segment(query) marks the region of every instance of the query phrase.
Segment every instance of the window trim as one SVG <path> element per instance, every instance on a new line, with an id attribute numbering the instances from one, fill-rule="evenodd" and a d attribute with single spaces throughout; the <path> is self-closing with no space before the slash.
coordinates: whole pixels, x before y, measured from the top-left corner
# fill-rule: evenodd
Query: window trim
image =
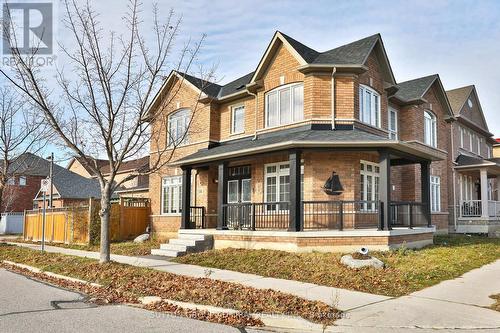
<path id="1" fill-rule="evenodd" d="M 439 176 L 435 176 L 431 175 L 430 178 L 431 195 L 430 198 L 431 213 L 440 213 L 442 209 L 441 190 L 441 177 Z M 437 202 L 434 202 L 434 196 L 436 195 Z M 436 193 L 432 192 L 434 188 L 438 192 Z"/>
<path id="2" fill-rule="evenodd" d="M 288 125 L 292 124 L 297 123 L 304 120 L 304 83 L 301 81 L 278 86 L 266 92 L 264 98 L 264 124 L 266 129 L 274 128 Z M 290 111 L 291 121 L 287 123 L 281 123 L 281 117 L 280 106 L 281 102 L 280 97 L 280 92 L 287 89 L 291 90 L 290 91 Z M 294 119 L 295 115 L 294 104 L 294 88 L 301 85 L 302 89 L 302 110 L 300 119 Z M 276 93 L 277 99 L 276 109 L 277 115 L 277 125 L 269 125 L 269 106 L 268 108 L 269 100 L 269 96 L 274 93 Z"/>
<path id="3" fill-rule="evenodd" d="M 424 144 L 434 148 L 438 148 L 438 140 L 437 135 L 438 137 L 437 124 L 437 117 L 432 111 L 428 110 L 424 110 Z M 431 142 L 429 143 L 425 141 L 427 141 L 426 124 L 427 119 L 430 119 L 431 129 L 430 127 L 431 133 L 431 137 L 430 135 Z"/>
<path id="4" fill-rule="evenodd" d="M 161 200 L 160 211 L 160 215 L 165 216 L 181 216 L 182 212 L 182 176 L 178 175 L 174 175 L 172 176 L 165 176 L 161 178 Z M 178 186 L 180 187 L 179 194 L 179 205 L 178 209 L 180 211 L 175 213 L 169 212 L 165 212 L 165 208 L 164 203 L 165 205 L 164 197 L 165 193 L 164 188 L 165 187 L 164 183 L 167 178 L 171 179 L 176 178 L 179 182 L 179 183 L 175 185 L 170 185 L 171 187 Z"/>
<path id="5" fill-rule="evenodd" d="M 280 185 L 279 180 L 280 176 L 290 176 L 290 161 L 285 161 L 283 162 L 279 162 L 264 164 L 264 189 L 263 193 L 264 203 L 268 203 L 267 198 L 267 181 L 269 175 L 277 178 L 276 186 L 276 198 L 279 199 L 280 195 Z M 303 201 L 303 189 L 304 171 L 304 167 L 302 159 L 301 162 L 301 195 Z M 288 165 L 288 173 L 280 172 L 282 165 Z M 267 168 L 272 166 L 276 166 L 276 172 L 268 173 Z M 278 209 L 271 211 L 287 212 L 289 209 Z M 268 205 L 265 206 L 266 212 L 268 209 Z M 280 202 L 279 200 L 274 202 Z"/>
<path id="6" fill-rule="evenodd" d="M 25 176 L 20 176 L 19 179 L 19 186 L 26 186 L 27 184 L 27 177 Z M 25 183 L 22 183 L 22 179 L 23 181 Z"/>
<path id="7" fill-rule="evenodd" d="M 465 130 L 461 125 L 460 127 L 460 148 L 464 149 L 464 144 Z"/>
<path id="8" fill-rule="evenodd" d="M 382 128 L 381 113 L 381 96 L 382 96 L 378 91 L 371 87 L 367 85 L 361 84 L 359 84 L 358 95 L 358 114 L 359 112 L 358 117 L 360 122 L 367 125 L 372 126 L 376 128 Z M 378 126 L 377 123 L 373 124 L 369 122 L 364 121 L 362 116 L 363 112 L 362 111 L 362 107 L 364 100 L 364 94 L 362 94 L 362 90 L 364 90 L 369 91 L 372 95 L 375 94 L 378 96 L 378 106 L 376 111 L 378 114 L 377 113 L 377 118 Z M 370 106 L 370 119 L 372 115 L 372 111 Z"/>
<path id="9" fill-rule="evenodd" d="M 390 106 L 388 108 L 388 125 L 389 139 L 393 139 L 391 137 L 391 135 L 395 135 L 395 140 L 398 140 L 399 138 L 399 131 L 398 122 L 399 114 L 398 110 Z M 395 128 L 393 131 L 391 128 L 391 113 L 394 113 L 395 115 Z"/>
<path id="10" fill-rule="evenodd" d="M 174 146 L 181 146 L 189 144 L 189 124 L 191 120 L 192 112 L 190 108 L 186 107 L 184 108 L 180 108 L 172 112 L 168 115 L 167 126 L 167 148 Z M 183 140 L 182 140 L 176 144 L 172 141 L 173 139 L 171 135 L 171 121 L 177 117 L 177 118 L 181 118 L 182 117 L 178 115 L 184 112 L 188 113 L 186 114 L 188 115 L 184 116 L 187 120 L 185 126 L 186 124 L 185 132 L 186 130 Z"/>
<path id="11" fill-rule="evenodd" d="M 231 114 L 231 127 L 230 134 L 233 135 L 244 134 L 245 132 L 245 126 L 246 108 L 245 104 L 241 103 L 230 106 Z M 243 129 L 240 131 L 235 131 L 235 118 L 234 113 L 235 115 L 235 110 L 240 109 L 238 108 L 243 108 Z"/>
<path id="12" fill-rule="evenodd" d="M 360 160 L 360 176 L 366 177 L 371 176 L 372 178 L 372 197 L 368 199 L 368 184 L 367 180 L 363 181 L 363 186 L 360 190 L 360 197 L 361 201 L 369 201 L 377 202 L 380 198 L 380 192 L 379 194 L 380 186 L 380 164 L 378 163 L 364 160 Z M 364 203 L 362 211 L 365 212 L 377 212 L 377 207 L 372 205 L 371 203 L 368 207 L 368 203 Z M 372 166 L 372 171 L 368 171 L 367 168 L 368 165 Z M 375 168 L 379 168 L 379 172 L 375 172 Z M 377 183 L 376 179 L 378 178 L 378 188 L 376 187 Z M 366 196 L 366 200 L 363 196 L 364 193 Z M 361 165 L 365 165 L 362 170 Z"/>

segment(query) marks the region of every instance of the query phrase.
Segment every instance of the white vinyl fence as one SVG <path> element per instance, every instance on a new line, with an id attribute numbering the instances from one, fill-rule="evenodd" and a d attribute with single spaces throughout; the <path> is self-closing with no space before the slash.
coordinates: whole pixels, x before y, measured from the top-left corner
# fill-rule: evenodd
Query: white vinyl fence
<path id="1" fill-rule="evenodd" d="M 23 220 L 24 212 L 12 212 L 10 213 L 2 213 L 0 220 L 0 234 L 23 234 Z"/>

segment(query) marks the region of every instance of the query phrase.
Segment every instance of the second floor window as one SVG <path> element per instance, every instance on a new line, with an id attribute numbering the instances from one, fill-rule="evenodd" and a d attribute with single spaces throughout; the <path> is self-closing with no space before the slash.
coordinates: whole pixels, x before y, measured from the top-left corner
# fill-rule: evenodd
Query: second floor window
<path id="1" fill-rule="evenodd" d="M 380 96 L 375 90 L 363 85 L 359 85 L 359 117 L 361 122 L 377 127 L 381 127 L 380 114 Z"/>
<path id="2" fill-rule="evenodd" d="M 191 111 L 188 109 L 181 109 L 171 114 L 168 119 L 168 131 L 167 135 L 168 139 L 168 146 L 183 144 L 187 143 L 188 140 L 187 135 L 188 127 L 189 127 Z"/>
<path id="3" fill-rule="evenodd" d="M 430 112 L 429 111 L 425 111 L 424 116 L 424 143 L 428 145 L 433 147 L 437 147 L 437 125 L 436 116 Z"/>
<path id="4" fill-rule="evenodd" d="M 279 87 L 267 93 L 265 99 L 265 107 L 266 127 L 271 127 L 288 124 L 302 120 L 304 119 L 303 108 L 304 95 L 302 83 L 298 83 L 294 84 L 291 84 Z"/>
<path id="5" fill-rule="evenodd" d="M 232 107 L 232 114 L 231 133 L 234 134 L 242 133 L 244 132 L 245 120 L 245 106 L 241 105 L 239 106 Z"/>
<path id="6" fill-rule="evenodd" d="M 389 121 L 388 126 L 389 134 L 389 138 L 393 140 L 397 140 L 398 138 L 398 117 L 397 110 L 393 108 L 389 107 Z"/>

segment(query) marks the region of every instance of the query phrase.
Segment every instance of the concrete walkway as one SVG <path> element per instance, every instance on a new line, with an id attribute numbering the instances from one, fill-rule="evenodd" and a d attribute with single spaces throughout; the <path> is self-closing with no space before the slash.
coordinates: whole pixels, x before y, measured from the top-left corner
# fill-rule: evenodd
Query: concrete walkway
<path id="1" fill-rule="evenodd" d="M 347 310 L 367 305 L 376 303 L 390 299 L 390 297 L 348 290 L 289 280 L 264 277 L 258 275 L 242 273 L 234 271 L 203 267 L 195 265 L 181 264 L 169 261 L 166 259 L 155 259 L 144 257 L 135 257 L 119 255 L 111 255 L 111 260 L 121 263 L 141 267 L 145 267 L 175 274 L 199 278 L 204 277 L 222 281 L 238 283 L 243 285 L 260 289 L 271 289 L 290 294 L 310 300 L 321 301 L 334 306 L 341 310 Z M 50 252 L 89 258 L 95 259 L 99 259 L 99 252 L 94 252 L 70 249 L 52 246 L 45 246 L 46 251 Z M 40 245 L 21 243 L 7 242 L 10 244 L 38 250 L 40 249 Z"/>

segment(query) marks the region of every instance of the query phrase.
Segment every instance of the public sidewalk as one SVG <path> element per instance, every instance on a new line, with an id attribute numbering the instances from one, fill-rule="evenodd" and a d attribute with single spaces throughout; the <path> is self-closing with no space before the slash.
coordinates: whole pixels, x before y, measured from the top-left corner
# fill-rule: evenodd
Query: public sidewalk
<path id="1" fill-rule="evenodd" d="M 174 263 L 164 259 L 159 259 L 111 255 L 112 261 L 193 277 L 203 277 L 237 283 L 256 288 L 277 290 L 311 300 L 323 301 L 345 311 L 344 317 L 336 322 L 335 326 L 327 328 L 326 332 L 396 332 L 417 330 L 421 332 L 440 330 L 477 330 L 500 331 L 500 312 L 486 308 L 495 302 L 488 296 L 500 293 L 500 260 L 471 271 L 456 279 L 449 280 L 403 297 L 394 298 L 288 280 L 269 278 L 256 275 L 190 265 Z M 47 252 L 51 252 L 97 259 L 100 253 L 46 246 Z M 39 245 L 11 242 L 11 244 L 39 250 Z"/>
<path id="2" fill-rule="evenodd" d="M 111 260 L 113 261 L 140 267 L 145 267 L 175 274 L 199 278 L 204 277 L 229 282 L 238 283 L 243 285 L 260 289 L 271 289 L 290 294 L 310 300 L 321 301 L 334 306 L 339 309 L 344 311 L 379 302 L 390 299 L 390 297 L 348 290 L 289 280 L 264 277 L 257 275 L 243 273 L 232 271 L 171 262 L 166 259 L 156 259 L 118 255 L 111 254 Z M 99 253 L 51 246 L 45 246 L 45 251 L 50 252 L 89 258 L 95 259 L 99 259 Z M 7 243 L 36 250 L 40 250 L 40 245 L 21 243 L 9 242 Z"/>

